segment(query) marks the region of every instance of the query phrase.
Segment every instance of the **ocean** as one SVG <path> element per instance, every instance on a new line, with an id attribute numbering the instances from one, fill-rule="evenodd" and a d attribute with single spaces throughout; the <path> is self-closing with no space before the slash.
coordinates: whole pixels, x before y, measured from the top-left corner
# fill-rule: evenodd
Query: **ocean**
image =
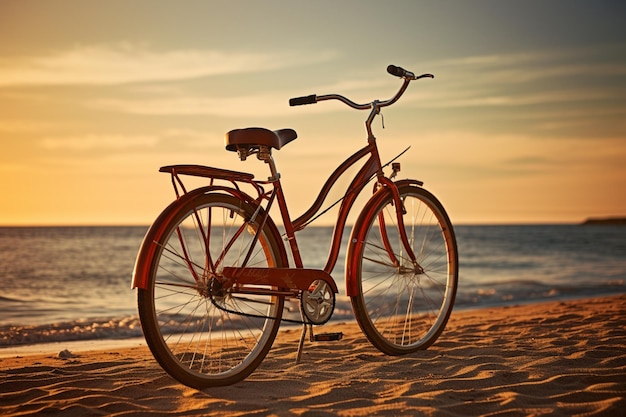
<path id="1" fill-rule="evenodd" d="M 142 336 L 136 309 L 136 292 L 131 289 L 131 276 L 136 255 L 148 227 L 0 227 L 0 348 L 49 342 L 133 338 Z M 459 250 L 460 282 L 454 310 L 530 303 L 626 293 L 626 226 L 604 225 L 516 225 L 467 226 L 455 226 Z M 306 268 L 321 268 L 325 265 L 332 228 L 311 227 L 297 234 Z M 334 320 L 348 320 L 351 316 L 343 278 L 344 250 L 332 274 L 340 289 Z M 346 229 L 344 240 L 350 235 Z"/>

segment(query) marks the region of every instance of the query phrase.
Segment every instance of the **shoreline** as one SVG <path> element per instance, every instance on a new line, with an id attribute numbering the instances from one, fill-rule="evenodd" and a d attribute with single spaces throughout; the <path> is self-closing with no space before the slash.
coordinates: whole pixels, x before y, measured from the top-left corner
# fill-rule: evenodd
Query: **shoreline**
<path id="1" fill-rule="evenodd" d="M 108 323 L 118 321 L 132 321 L 133 329 L 123 331 L 127 334 L 119 337 L 114 333 L 107 335 L 105 331 L 101 337 L 68 339 L 56 339 L 46 342 L 37 342 L 16 343 L 12 345 L 0 345 L 0 359 L 15 356 L 21 356 L 54 353 L 67 349 L 71 351 L 79 351 L 109 349 L 120 347 L 146 346 L 145 340 L 142 335 L 138 317 L 132 317 L 132 320 L 127 317 L 120 318 L 110 318 L 94 319 L 93 322 L 100 323 Z M 504 308 L 522 307 L 531 305 L 558 302 L 569 302 L 589 299 L 625 296 L 626 292 L 621 293 L 611 292 L 591 295 L 583 295 L 561 296 L 547 299 L 541 298 L 521 300 L 515 302 L 505 301 L 474 305 L 470 304 L 463 304 L 455 307 L 452 313 L 454 315 L 468 312 Z M 342 318 L 332 319 L 322 328 L 340 323 L 351 323 L 357 326 L 356 320 L 352 316 L 346 319 Z M 296 326 L 299 332 L 300 326 L 282 323 L 280 331 Z M 28 328 L 34 325 L 23 325 L 31 334 L 33 330 Z M 57 329 L 58 324 L 50 324 L 50 328 Z M 68 322 L 62 323 L 66 327 L 74 324 Z M 87 320 L 81 320 L 88 324 L 93 321 Z M 42 339 L 46 337 L 42 335 L 37 338 Z M 103 325 L 99 330 L 106 330 Z"/>
<path id="2" fill-rule="evenodd" d="M 60 351 L 67 350 L 73 352 L 82 352 L 106 350 L 125 349 L 134 347 L 147 346 L 143 337 L 138 337 L 118 339 L 117 338 L 105 339 L 75 340 L 19 345 L 4 347 L 0 348 L 0 360 L 15 357 L 33 356 L 58 354 Z"/>
<path id="3" fill-rule="evenodd" d="M 250 377 L 235 385 L 198 391 L 179 384 L 161 369 L 145 346 L 87 346 L 85 351 L 77 349 L 64 357 L 59 352 L 0 358 L 0 414 L 7 416 L 47 414 L 52 415 L 209 415 L 316 416 L 425 415 L 440 416 L 463 415 L 620 415 L 626 407 L 626 294 L 613 296 L 550 302 L 453 312 L 445 331 L 434 345 L 427 350 L 400 357 L 384 356 L 369 344 L 355 323 L 334 323 L 323 326 L 324 331 L 343 331 L 344 339 L 340 342 L 306 343 L 301 363 L 295 363 L 299 329 L 281 331 L 267 357 Z"/>

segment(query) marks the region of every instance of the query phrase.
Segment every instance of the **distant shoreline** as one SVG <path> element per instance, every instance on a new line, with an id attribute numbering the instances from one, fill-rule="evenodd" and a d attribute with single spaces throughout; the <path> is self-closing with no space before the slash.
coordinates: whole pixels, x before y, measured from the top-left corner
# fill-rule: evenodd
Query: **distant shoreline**
<path id="1" fill-rule="evenodd" d="M 589 218 L 584 221 L 581 225 L 626 225 L 626 217 L 608 217 L 604 218 Z"/>

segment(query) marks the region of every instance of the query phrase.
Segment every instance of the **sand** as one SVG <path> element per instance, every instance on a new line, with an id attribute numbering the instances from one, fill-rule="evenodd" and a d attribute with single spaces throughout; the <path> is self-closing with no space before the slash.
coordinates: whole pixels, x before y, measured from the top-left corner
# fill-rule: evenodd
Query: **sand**
<path id="1" fill-rule="evenodd" d="M 177 383 L 160 368 L 145 346 L 110 348 L 104 350 L 68 351 L 0 359 L 0 416 L 44 415 L 49 416 L 193 416 L 244 416 L 353 416 L 394 415 L 456 416 L 495 415 L 510 416 L 545 415 L 626 416 L 626 295 L 610 297 L 454 312 L 444 333 L 431 349 L 403 357 L 389 357 L 380 353 L 368 343 L 355 323 L 325 325 L 325 331 L 342 331 L 345 336 L 341 342 L 307 343 L 301 364 L 295 363 L 299 330 L 281 332 L 266 360 L 248 379 L 235 385 L 198 391 Z"/>

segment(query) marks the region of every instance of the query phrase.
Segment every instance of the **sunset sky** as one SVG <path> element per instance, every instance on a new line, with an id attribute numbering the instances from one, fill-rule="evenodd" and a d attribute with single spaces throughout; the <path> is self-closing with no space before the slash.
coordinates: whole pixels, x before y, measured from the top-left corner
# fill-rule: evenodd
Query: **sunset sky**
<path id="1" fill-rule="evenodd" d="M 387 64 L 396 64 L 418 73 L 433 73 L 436 78 L 415 81 L 400 102 L 383 111 L 385 129 L 378 118 L 375 128 L 383 160 L 388 160 L 410 145 L 412 149 L 402 157 L 402 177 L 416 177 L 443 202 L 455 224 L 580 222 L 587 217 L 626 216 L 626 1 L 560 1 L 308 1 L 54 1 L 0 0 L 0 225 L 149 224 L 173 197 L 168 176 L 157 172 L 160 166 L 179 163 L 200 164 L 253 172 L 265 178 L 265 167 L 254 158 L 242 163 L 222 146 L 225 131 L 242 127 L 295 128 L 300 137 L 275 154 L 294 218 L 307 208 L 334 167 L 365 143 L 364 119 L 368 115 L 332 102 L 289 108 L 289 97 L 312 94 L 340 93 L 360 102 L 391 97 L 400 81 L 386 73 Z"/>

